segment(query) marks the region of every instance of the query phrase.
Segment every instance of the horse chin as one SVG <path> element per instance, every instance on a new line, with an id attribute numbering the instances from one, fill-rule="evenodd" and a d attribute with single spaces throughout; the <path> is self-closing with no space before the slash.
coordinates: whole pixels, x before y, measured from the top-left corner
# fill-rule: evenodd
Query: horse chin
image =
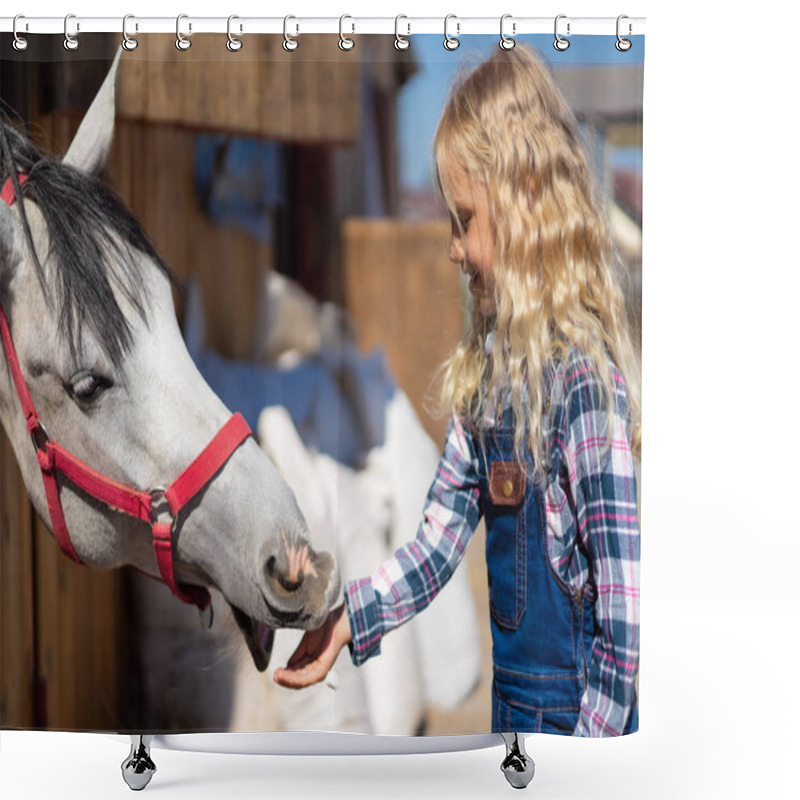
<path id="1" fill-rule="evenodd" d="M 234 618 L 243 635 L 256 667 L 259 672 L 265 672 L 269 663 L 274 641 L 274 628 L 257 621 L 234 606 L 231 606 Z"/>

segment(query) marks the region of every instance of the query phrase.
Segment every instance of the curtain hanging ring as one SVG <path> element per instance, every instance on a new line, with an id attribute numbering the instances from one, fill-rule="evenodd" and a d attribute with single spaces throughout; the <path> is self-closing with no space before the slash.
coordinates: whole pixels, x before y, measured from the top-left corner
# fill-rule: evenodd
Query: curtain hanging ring
<path id="1" fill-rule="evenodd" d="M 77 38 L 69 34 L 68 30 L 69 20 L 76 18 L 76 14 L 66 14 L 64 22 L 64 40 L 63 45 L 66 50 L 71 51 L 77 50 L 79 46 L 79 42 Z M 80 30 L 79 23 L 76 23 L 76 32 Z"/>
<path id="2" fill-rule="evenodd" d="M 560 14 L 555 17 L 554 30 L 555 35 L 554 48 L 561 52 L 565 51 L 569 48 L 570 44 L 569 40 L 559 34 L 559 20 L 568 18 L 564 14 Z M 571 35 L 570 34 L 571 25 L 569 21 L 567 23 L 567 36 Z"/>
<path id="3" fill-rule="evenodd" d="M 512 37 L 508 36 L 504 33 L 504 23 L 506 19 L 512 18 L 512 14 L 505 14 L 501 17 L 500 24 L 500 38 L 499 47 L 503 50 L 507 51 L 511 49 L 515 46 L 515 41 Z M 516 23 L 512 22 L 512 34 L 516 34 Z"/>
<path id="4" fill-rule="evenodd" d="M 127 51 L 134 51 L 138 45 L 137 39 L 130 37 L 127 33 L 127 23 L 129 19 L 135 19 L 134 15 L 130 14 L 126 14 L 123 19 L 122 28 L 122 47 Z M 136 24 L 134 29 L 138 31 L 138 24 Z"/>
<path id="5" fill-rule="evenodd" d="M 344 36 L 343 31 L 343 24 L 345 19 L 352 19 L 351 15 L 345 14 L 340 17 L 339 28 L 340 41 L 338 43 L 341 50 L 346 51 L 352 50 L 355 44 L 354 39 Z M 352 25 L 352 32 L 356 31 L 354 22 Z"/>
<path id="6" fill-rule="evenodd" d="M 445 48 L 450 51 L 454 51 L 459 47 L 460 43 L 459 39 L 457 37 L 460 33 L 460 22 L 457 21 L 456 26 L 456 36 L 454 37 L 448 33 L 448 24 L 450 19 L 457 19 L 457 15 L 453 14 L 449 14 L 445 17 L 444 26 L 444 32 L 445 38 L 443 44 Z"/>
<path id="7" fill-rule="evenodd" d="M 176 36 L 177 36 L 175 45 L 178 50 L 185 51 L 191 47 L 191 40 L 188 38 L 182 35 L 180 28 L 182 19 L 188 18 L 188 14 L 179 14 L 176 20 Z M 190 22 L 189 25 L 189 33 L 191 33 L 192 26 Z"/>
<path id="8" fill-rule="evenodd" d="M 287 15 L 284 19 L 284 24 L 283 28 L 284 38 L 283 47 L 286 51 L 291 52 L 295 51 L 299 45 L 297 38 L 288 34 L 288 21 L 297 19 L 291 15 Z M 299 31 L 299 26 L 296 26 L 296 30 Z"/>
<path id="9" fill-rule="evenodd" d="M 17 27 L 18 27 L 18 20 L 25 19 L 24 15 L 19 14 L 14 17 L 12 29 L 13 33 L 13 48 L 18 51 L 23 51 L 27 49 L 29 45 L 29 43 L 27 39 L 19 35 Z M 25 26 L 27 32 L 27 22 Z"/>
<path id="10" fill-rule="evenodd" d="M 620 36 L 620 22 L 624 19 L 629 19 L 628 15 L 621 15 L 617 18 L 616 31 L 617 40 L 615 44 L 616 49 L 621 52 L 627 52 L 632 46 L 631 40 Z M 628 35 L 631 35 L 632 31 L 632 25 L 628 22 Z"/>
<path id="11" fill-rule="evenodd" d="M 242 40 L 232 35 L 231 28 L 231 24 L 233 20 L 239 19 L 239 17 L 235 15 L 231 15 L 228 19 L 227 28 L 227 34 L 228 40 L 226 44 L 227 49 L 231 52 L 237 52 L 242 49 L 243 44 Z M 242 26 L 240 24 L 240 34 L 242 30 Z"/>
<path id="12" fill-rule="evenodd" d="M 400 19 L 408 19 L 407 15 L 401 14 L 396 17 L 395 22 L 395 40 L 394 45 L 397 50 L 402 51 L 407 50 L 410 45 L 409 39 L 399 34 L 399 23 Z M 407 36 L 410 35 L 410 23 L 407 23 Z"/>

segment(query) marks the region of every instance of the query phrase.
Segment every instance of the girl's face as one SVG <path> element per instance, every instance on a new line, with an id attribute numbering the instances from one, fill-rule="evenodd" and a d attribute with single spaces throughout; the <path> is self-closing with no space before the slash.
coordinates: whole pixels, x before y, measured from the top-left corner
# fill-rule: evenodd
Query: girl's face
<path id="1" fill-rule="evenodd" d="M 485 186 L 472 180 L 464 169 L 455 166 L 447 178 L 457 217 L 451 217 L 451 238 L 449 254 L 450 260 L 459 265 L 462 271 L 469 279 L 469 288 L 479 313 L 484 316 L 490 316 L 495 309 L 493 266 L 495 246 L 495 233 L 490 211 L 488 193 Z"/>

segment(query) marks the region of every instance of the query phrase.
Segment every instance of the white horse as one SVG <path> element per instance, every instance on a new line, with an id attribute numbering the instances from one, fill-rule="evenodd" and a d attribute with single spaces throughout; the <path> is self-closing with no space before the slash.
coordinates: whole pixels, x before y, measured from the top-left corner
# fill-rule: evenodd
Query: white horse
<path id="1" fill-rule="evenodd" d="M 71 557 L 89 566 L 104 569 L 128 565 L 165 580 L 181 598 L 203 606 L 207 587 L 217 588 L 230 605 L 259 670 L 266 669 L 274 627 L 314 628 L 322 623 L 339 591 L 338 567 L 330 553 L 314 551 L 294 495 L 264 453 L 203 380 L 186 351 L 174 314 L 169 271 L 121 201 L 97 177 L 112 140 L 118 57 L 63 160 L 44 157 L 18 131 L 0 119 L 0 303 L 3 313 L 5 358 L 0 359 L 0 418 L 11 442 L 33 505 Z"/>

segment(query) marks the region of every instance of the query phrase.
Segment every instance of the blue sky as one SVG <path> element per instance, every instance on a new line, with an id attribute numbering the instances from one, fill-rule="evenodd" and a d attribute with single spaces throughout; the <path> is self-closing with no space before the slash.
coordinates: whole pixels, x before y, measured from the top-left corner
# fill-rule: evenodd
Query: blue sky
<path id="1" fill-rule="evenodd" d="M 419 71 L 405 86 L 399 95 L 399 136 L 401 185 L 422 189 L 431 186 L 430 170 L 432 141 L 438 119 L 445 102 L 449 87 L 464 64 L 483 60 L 498 47 L 499 35 L 472 35 L 463 37 L 457 51 L 447 51 L 443 46 L 443 35 L 425 34 L 410 37 L 411 46 L 418 63 Z M 589 70 L 594 65 L 642 63 L 644 58 L 644 36 L 632 36 L 633 46 L 627 53 L 620 53 L 615 46 L 616 36 L 571 36 L 569 49 L 563 52 L 555 51 L 553 35 L 515 36 L 517 41 L 534 46 L 556 67 L 562 64 L 583 65 Z"/>

